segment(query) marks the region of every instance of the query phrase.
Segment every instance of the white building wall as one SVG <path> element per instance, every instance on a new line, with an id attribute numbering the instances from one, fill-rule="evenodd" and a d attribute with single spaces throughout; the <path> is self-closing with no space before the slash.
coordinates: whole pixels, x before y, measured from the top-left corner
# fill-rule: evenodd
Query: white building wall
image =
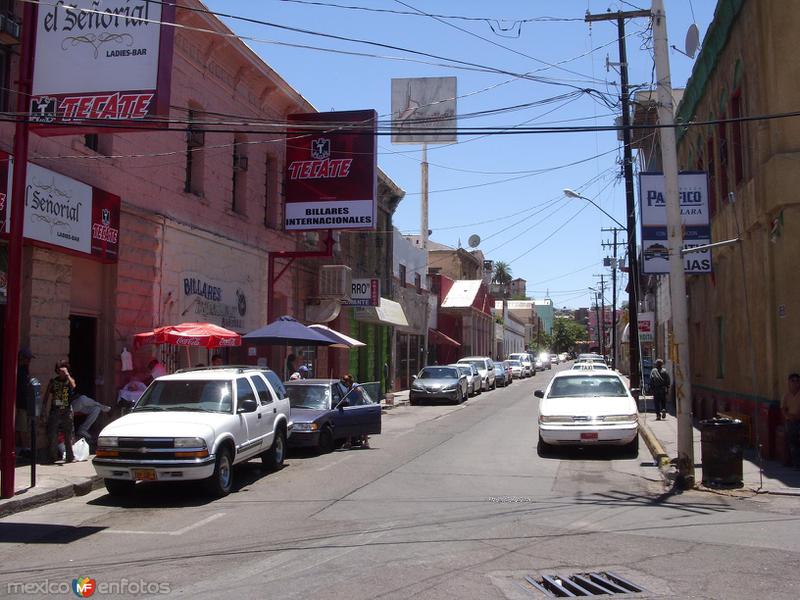
<path id="1" fill-rule="evenodd" d="M 409 240 L 404 237 L 395 227 L 392 234 L 393 236 L 393 275 L 399 279 L 400 263 L 406 267 L 406 281 L 401 283 L 413 286 L 415 282 L 415 274 L 420 275 L 422 289 L 427 289 L 428 252 L 415 245 Z"/>

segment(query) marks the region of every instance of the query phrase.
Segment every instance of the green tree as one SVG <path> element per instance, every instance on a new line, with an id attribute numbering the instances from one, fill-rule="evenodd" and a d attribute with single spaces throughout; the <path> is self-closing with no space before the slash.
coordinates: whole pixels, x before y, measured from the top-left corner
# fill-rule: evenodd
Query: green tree
<path id="1" fill-rule="evenodd" d="M 494 265 L 493 282 L 500 285 L 507 286 L 512 280 L 512 275 L 510 266 L 506 262 L 500 261 L 496 261 Z"/>
<path id="2" fill-rule="evenodd" d="M 561 318 L 556 318 L 554 322 L 552 333 L 552 343 L 551 347 L 552 351 L 556 353 L 567 352 L 573 350 L 577 341 L 585 339 L 587 334 L 586 327 L 578 323 L 571 319 Z"/>

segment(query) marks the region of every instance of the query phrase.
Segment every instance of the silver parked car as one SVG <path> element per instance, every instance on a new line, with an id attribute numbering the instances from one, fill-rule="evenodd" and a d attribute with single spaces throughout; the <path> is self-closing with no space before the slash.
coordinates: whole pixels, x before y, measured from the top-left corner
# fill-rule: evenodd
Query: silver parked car
<path id="1" fill-rule="evenodd" d="M 482 392 L 481 376 L 477 369 L 473 364 L 465 363 L 455 363 L 447 366 L 449 366 L 458 368 L 460 372 L 467 376 L 468 384 L 468 394 L 471 396 L 479 394 Z"/>
<path id="2" fill-rule="evenodd" d="M 409 399 L 411 405 L 416 405 L 421 400 L 447 400 L 458 404 L 466 400 L 468 396 L 468 390 L 467 377 L 455 367 L 443 366 L 426 366 L 415 376 L 410 388 Z"/>

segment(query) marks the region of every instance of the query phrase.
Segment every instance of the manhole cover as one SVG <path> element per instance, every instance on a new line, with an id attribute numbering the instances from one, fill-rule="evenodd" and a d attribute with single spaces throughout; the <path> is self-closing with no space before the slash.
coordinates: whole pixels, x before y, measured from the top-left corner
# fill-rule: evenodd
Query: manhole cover
<path id="1" fill-rule="evenodd" d="M 568 575 L 558 574 L 541 575 L 538 579 L 528 575 L 524 577 L 527 584 L 550 597 L 556 598 L 565 597 L 581 597 L 600 596 L 620 594 L 634 594 L 646 591 L 643 587 L 635 584 L 626 579 L 611 572 L 604 571 L 602 572 L 585 572 Z"/>

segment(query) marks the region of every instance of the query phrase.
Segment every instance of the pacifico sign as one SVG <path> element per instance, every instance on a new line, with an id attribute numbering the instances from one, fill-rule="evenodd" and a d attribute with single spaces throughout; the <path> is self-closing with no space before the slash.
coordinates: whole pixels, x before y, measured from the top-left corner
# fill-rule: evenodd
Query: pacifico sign
<path id="1" fill-rule="evenodd" d="M 102 130 L 102 123 L 122 123 L 133 128 L 143 124 L 159 126 L 153 119 L 168 116 L 172 54 L 174 31 L 175 5 L 173 1 L 133 0 L 59 0 L 50 4 L 42 3 L 38 10 L 35 63 L 30 110 L 34 130 L 41 135 L 60 135 Z"/>
<path id="2" fill-rule="evenodd" d="M 377 171 L 376 146 L 376 112 L 372 110 L 359 111 L 293 114 L 288 117 L 290 124 L 286 142 L 285 205 L 285 230 L 290 231 L 329 229 L 374 229 L 376 218 Z"/>

